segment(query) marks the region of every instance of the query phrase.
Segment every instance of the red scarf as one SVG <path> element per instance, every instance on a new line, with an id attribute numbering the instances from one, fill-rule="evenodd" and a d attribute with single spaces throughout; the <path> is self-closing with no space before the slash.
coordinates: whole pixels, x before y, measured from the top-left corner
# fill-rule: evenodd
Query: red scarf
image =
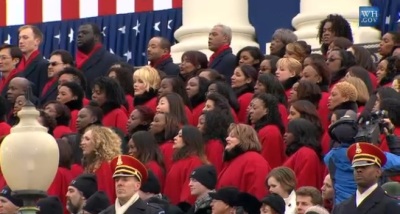
<path id="1" fill-rule="evenodd" d="M 56 83 L 58 78 L 56 77 L 51 77 L 53 78 L 49 79 L 42 90 L 41 96 L 44 96 L 53 84 Z"/>
<path id="2" fill-rule="evenodd" d="M 76 64 L 78 69 L 80 69 L 87 60 L 98 50 L 102 47 L 102 44 L 99 43 L 94 46 L 94 47 L 90 52 L 89 54 L 86 54 L 78 50 L 77 49 L 76 60 Z"/>
<path id="3" fill-rule="evenodd" d="M 150 66 L 152 67 L 156 67 L 163 62 L 168 59 L 172 57 L 171 56 L 170 54 L 164 54 L 166 55 L 162 55 L 160 59 L 159 59 L 154 62 L 150 62 Z"/>
<path id="4" fill-rule="evenodd" d="M 35 50 L 35 51 L 31 53 L 31 54 L 28 58 L 27 60 L 25 57 L 22 57 L 22 58 L 17 68 L 20 71 L 24 71 L 25 69 L 33 60 L 34 59 L 40 54 L 39 51 L 40 50 Z"/>
<path id="5" fill-rule="evenodd" d="M 217 51 L 216 51 L 210 56 L 209 63 L 208 65 L 210 66 L 213 61 L 214 61 L 216 57 L 220 55 L 221 53 L 230 48 L 230 46 L 228 45 L 223 45 L 219 47 Z"/>
<path id="6" fill-rule="evenodd" d="M 3 77 L 1 78 L 0 87 L 0 94 L 1 94 L 4 88 L 10 81 L 12 79 L 21 71 L 16 68 L 12 70 L 11 70 L 7 77 Z"/>

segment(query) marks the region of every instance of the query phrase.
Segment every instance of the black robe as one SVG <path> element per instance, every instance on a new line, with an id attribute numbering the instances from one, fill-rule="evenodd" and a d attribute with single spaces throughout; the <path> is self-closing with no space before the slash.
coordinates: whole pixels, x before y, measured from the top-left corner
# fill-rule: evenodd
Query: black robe
<path id="1" fill-rule="evenodd" d="M 58 82 L 56 81 L 49 87 L 45 94 L 40 94 L 39 101 L 41 106 L 42 106 L 48 102 L 48 101 L 52 101 L 56 100 L 58 93 Z"/>
<path id="2" fill-rule="evenodd" d="M 217 70 L 220 74 L 224 75 L 227 82 L 231 83 L 231 78 L 236 67 L 236 56 L 232 54 L 232 49 L 230 48 L 225 50 L 218 55 L 217 55 L 215 59 L 210 63 L 209 68 Z"/>
<path id="3" fill-rule="evenodd" d="M 42 89 L 47 82 L 48 78 L 48 61 L 44 59 L 42 54 L 40 54 L 34 58 L 27 66 L 22 72 L 18 73 L 17 77 L 23 77 L 27 79 L 31 82 L 32 91 L 33 93 L 36 97 L 40 97 Z M 8 89 L 8 85 L 4 87 Z"/>

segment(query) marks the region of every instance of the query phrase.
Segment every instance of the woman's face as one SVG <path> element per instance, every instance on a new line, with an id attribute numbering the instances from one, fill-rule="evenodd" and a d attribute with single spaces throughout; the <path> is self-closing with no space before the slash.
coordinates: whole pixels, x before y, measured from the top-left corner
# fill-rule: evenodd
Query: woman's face
<path id="1" fill-rule="evenodd" d="M 128 155 L 132 156 L 136 158 L 138 157 L 138 152 L 134 142 L 131 138 L 128 142 Z"/>
<path id="2" fill-rule="evenodd" d="M 157 113 L 153 119 L 153 121 L 150 125 L 149 131 L 154 134 L 160 133 L 165 130 L 166 124 L 166 119 L 164 114 L 160 113 Z"/>
<path id="3" fill-rule="evenodd" d="M 187 93 L 189 98 L 191 98 L 199 93 L 199 78 L 197 77 L 192 77 L 192 79 L 191 77 L 187 83 L 186 88 Z"/>
<path id="4" fill-rule="evenodd" d="M 295 140 L 295 136 L 291 133 L 292 132 L 286 131 L 283 137 L 283 139 L 285 143 L 287 146 L 292 144 L 292 142 L 293 144 Z"/>
<path id="5" fill-rule="evenodd" d="M 378 65 L 376 75 L 377 73 L 377 77 L 378 83 L 385 77 L 386 77 L 387 74 L 388 62 L 387 60 L 382 60 Z"/>
<path id="6" fill-rule="evenodd" d="M 26 103 L 26 99 L 24 95 L 21 95 L 17 97 L 15 101 L 13 111 L 15 115 L 21 110 L 23 106 L 25 106 Z"/>
<path id="7" fill-rule="evenodd" d="M 169 103 L 166 97 L 162 97 L 159 101 L 157 106 L 156 108 L 156 112 L 165 113 L 169 113 L 170 109 Z"/>
<path id="8" fill-rule="evenodd" d="M 188 57 L 184 56 L 183 55 L 181 62 L 180 67 L 179 65 L 180 69 L 180 73 L 182 74 L 186 74 L 191 72 L 195 70 L 197 68 L 189 61 Z"/>
<path id="9" fill-rule="evenodd" d="M 278 54 L 281 49 L 285 47 L 285 45 L 281 39 L 274 37 L 276 38 L 272 38 L 270 48 L 270 54 L 273 55 Z"/>
<path id="10" fill-rule="evenodd" d="M 239 139 L 235 136 L 234 135 L 233 131 L 231 131 L 226 139 L 227 144 L 226 145 L 225 150 L 229 151 L 233 149 L 234 147 L 240 143 Z"/>
<path id="11" fill-rule="evenodd" d="M 134 89 L 134 94 L 135 96 L 139 95 L 143 95 L 147 90 L 147 84 L 141 79 L 139 78 L 135 78 L 133 75 Z"/>
<path id="12" fill-rule="evenodd" d="M 259 74 L 270 73 L 272 73 L 272 70 L 270 60 L 264 59 L 266 60 L 263 60 L 260 64 L 260 69 Z"/>
<path id="13" fill-rule="evenodd" d="M 338 51 L 331 51 L 328 56 L 327 61 L 326 60 L 327 66 L 328 66 L 331 73 L 334 73 L 340 70 L 342 61 L 342 59 Z"/>
<path id="14" fill-rule="evenodd" d="M 215 104 L 214 101 L 207 99 L 205 105 L 203 109 L 203 112 L 210 111 L 214 109 L 215 108 Z"/>
<path id="15" fill-rule="evenodd" d="M 67 87 L 65 86 L 61 86 L 58 90 L 57 101 L 58 101 L 64 104 L 73 100 L 76 100 L 77 98 L 77 97 L 73 95 L 72 91 Z"/>
<path id="16" fill-rule="evenodd" d="M 237 67 L 234 71 L 234 72 L 231 78 L 231 84 L 232 88 L 238 88 L 244 86 L 246 84 L 251 82 L 251 79 L 246 77 L 244 73 L 240 68 L 241 67 Z"/>
<path id="17" fill-rule="evenodd" d="M 106 103 L 107 99 L 105 90 L 102 91 L 98 85 L 96 85 L 93 87 L 92 94 L 92 100 L 97 102 L 99 105 L 100 106 L 104 105 Z"/>
<path id="18" fill-rule="evenodd" d="M 185 144 L 182 137 L 182 128 L 174 138 L 174 142 L 173 147 L 175 149 L 180 149 L 184 147 L 185 145 Z"/>
<path id="19" fill-rule="evenodd" d="M 169 93 L 173 92 L 173 89 L 172 80 L 168 78 L 165 78 L 161 81 L 160 88 L 158 91 L 158 94 L 159 96 L 165 93 Z"/>
<path id="20" fill-rule="evenodd" d="M 278 79 L 280 82 L 284 82 L 290 78 L 295 76 L 294 72 L 292 72 L 290 71 L 288 66 L 286 65 L 280 65 L 280 67 L 279 65 L 275 74 Z"/>
<path id="21" fill-rule="evenodd" d="M 209 85 L 207 92 L 207 94 L 218 92 L 218 89 L 216 84 L 214 83 L 213 83 Z"/>
<path id="22" fill-rule="evenodd" d="M 349 100 L 341 94 L 339 90 L 335 87 L 332 88 L 330 95 L 328 99 L 328 109 L 331 110 L 336 109 L 334 108 L 340 105 L 340 104 L 345 102 Z"/>
<path id="23" fill-rule="evenodd" d="M 300 118 L 301 116 L 301 114 L 292 106 L 290 106 L 288 118 L 289 122 L 290 121 L 294 119 Z"/>
<path id="24" fill-rule="evenodd" d="M 254 94 L 257 94 L 266 93 L 266 89 L 265 84 L 264 86 L 261 82 L 257 81 L 254 87 Z"/>
<path id="25" fill-rule="evenodd" d="M 127 128 L 128 132 L 131 133 L 134 131 L 137 126 L 141 125 L 145 125 L 145 123 L 142 119 L 142 116 L 140 112 L 136 109 L 132 111 L 129 118 L 128 117 Z"/>
<path id="26" fill-rule="evenodd" d="M 288 193 L 285 191 L 280 182 L 279 182 L 275 179 L 276 178 L 271 176 L 267 181 L 268 187 L 269 192 L 277 194 L 283 198 L 287 198 Z"/>
<path id="27" fill-rule="evenodd" d="M 240 54 L 239 65 L 244 65 L 244 64 L 248 65 L 252 65 L 251 66 L 255 64 L 259 63 L 259 60 L 254 59 L 254 56 L 253 58 L 249 51 L 242 51 Z"/>
<path id="28" fill-rule="evenodd" d="M 289 95 L 288 102 L 291 103 L 292 103 L 298 100 L 297 91 L 299 84 L 297 81 L 295 84 L 294 83 L 290 92 L 290 97 Z"/>
<path id="29" fill-rule="evenodd" d="M 204 133 L 205 119 L 206 119 L 204 114 L 203 114 L 199 117 L 197 127 L 200 132 Z"/>
<path id="30" fill-rule="evenodd" d="M 307 80 L 312 82 L 316 84 L 320 83 L 322 80 L 322 78 L 318 73 L 312 66 L 309 65 L 305 67 L 304 68 L 302 72 L 302 80 Z"/>
<path id="31" fill-rule="evenodd" d="M 268 109 L 265 106 L 264 102 L 261 100 L 257 98 L 254 98 L 251 103 L 250 108 L 248 114 L 249 114 L 249 118 L 251 123 L 254 124 L 258 121 L 265 115 L 268 113 Z"/>
<path id="32" fill-rule="evenodd" d="M 390 55 L 392 50 L 395 45 L 393 38 L 393 36 L 389 33 L 387 33 L 383 35 L 378 49 L 378 53 L 383 56 L 387 56 Z"/>
<path id="33" fill-rule="evenodd" d="M 80 146 L 82 150 L 84 156 L 91 154 L 95 149 L 95 142 L 93 142 L 92 136 L 92 132 L 91 130 L 87 130 L 82 137 L 80 145 Z"/>
<path id="34" fill-rule="evenodd" d="M 399 81 L 400 80 L 396 79 L 394 80 L 393 80 L 392 84 L 392 88 L 398 92 L 400 91 L 400 86 Z"/>
<path id="35" fill-rule="evenodd" d="M 44 110 L 45 114 L 46 112 L 50 117 L 55 118 L 57 117 L 57 113 L 56 111 L 55 104 L 53 103 L 49 103 L 51 104 L 46 105 Z"/>
<path id="36" fill-rule="evenodd" d="M 90 125 L 95 122 L 96 119 L 87 108 L 82 108 L 78 113 L 78 115 L 76 121 L 76 125 L 77 129 L 81 131 L 83 130 Z"/>

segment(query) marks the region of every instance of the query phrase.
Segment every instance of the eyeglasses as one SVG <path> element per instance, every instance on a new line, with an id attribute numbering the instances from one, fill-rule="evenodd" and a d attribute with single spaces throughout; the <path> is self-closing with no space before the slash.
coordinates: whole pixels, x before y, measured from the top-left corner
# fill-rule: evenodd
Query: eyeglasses
<path id="1" fill-rule="evenodd" d="M 54 67 L 55 66 L 60 65 L 58 64 L 62 64 L 64 63 L 53 62 L 49 62 L 49 67 L 50 65 Z"/>

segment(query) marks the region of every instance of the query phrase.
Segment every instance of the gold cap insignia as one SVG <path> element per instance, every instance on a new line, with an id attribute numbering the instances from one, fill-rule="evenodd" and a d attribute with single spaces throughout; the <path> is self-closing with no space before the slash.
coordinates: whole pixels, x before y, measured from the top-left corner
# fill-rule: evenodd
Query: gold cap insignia
<path id="1" fill-rule="evenodd" d="M 119 155 L 117 163 L 117 165 L 122 165 L 123 164 L 122 160 L 121 155 Z"/>
<path id="2" fill-rule="evenodd" d="M 356 145 L 356 151 L 355 149 L 356 154 L 360 154 L 362 151 L 360 146 L 358 142 Z"/>

